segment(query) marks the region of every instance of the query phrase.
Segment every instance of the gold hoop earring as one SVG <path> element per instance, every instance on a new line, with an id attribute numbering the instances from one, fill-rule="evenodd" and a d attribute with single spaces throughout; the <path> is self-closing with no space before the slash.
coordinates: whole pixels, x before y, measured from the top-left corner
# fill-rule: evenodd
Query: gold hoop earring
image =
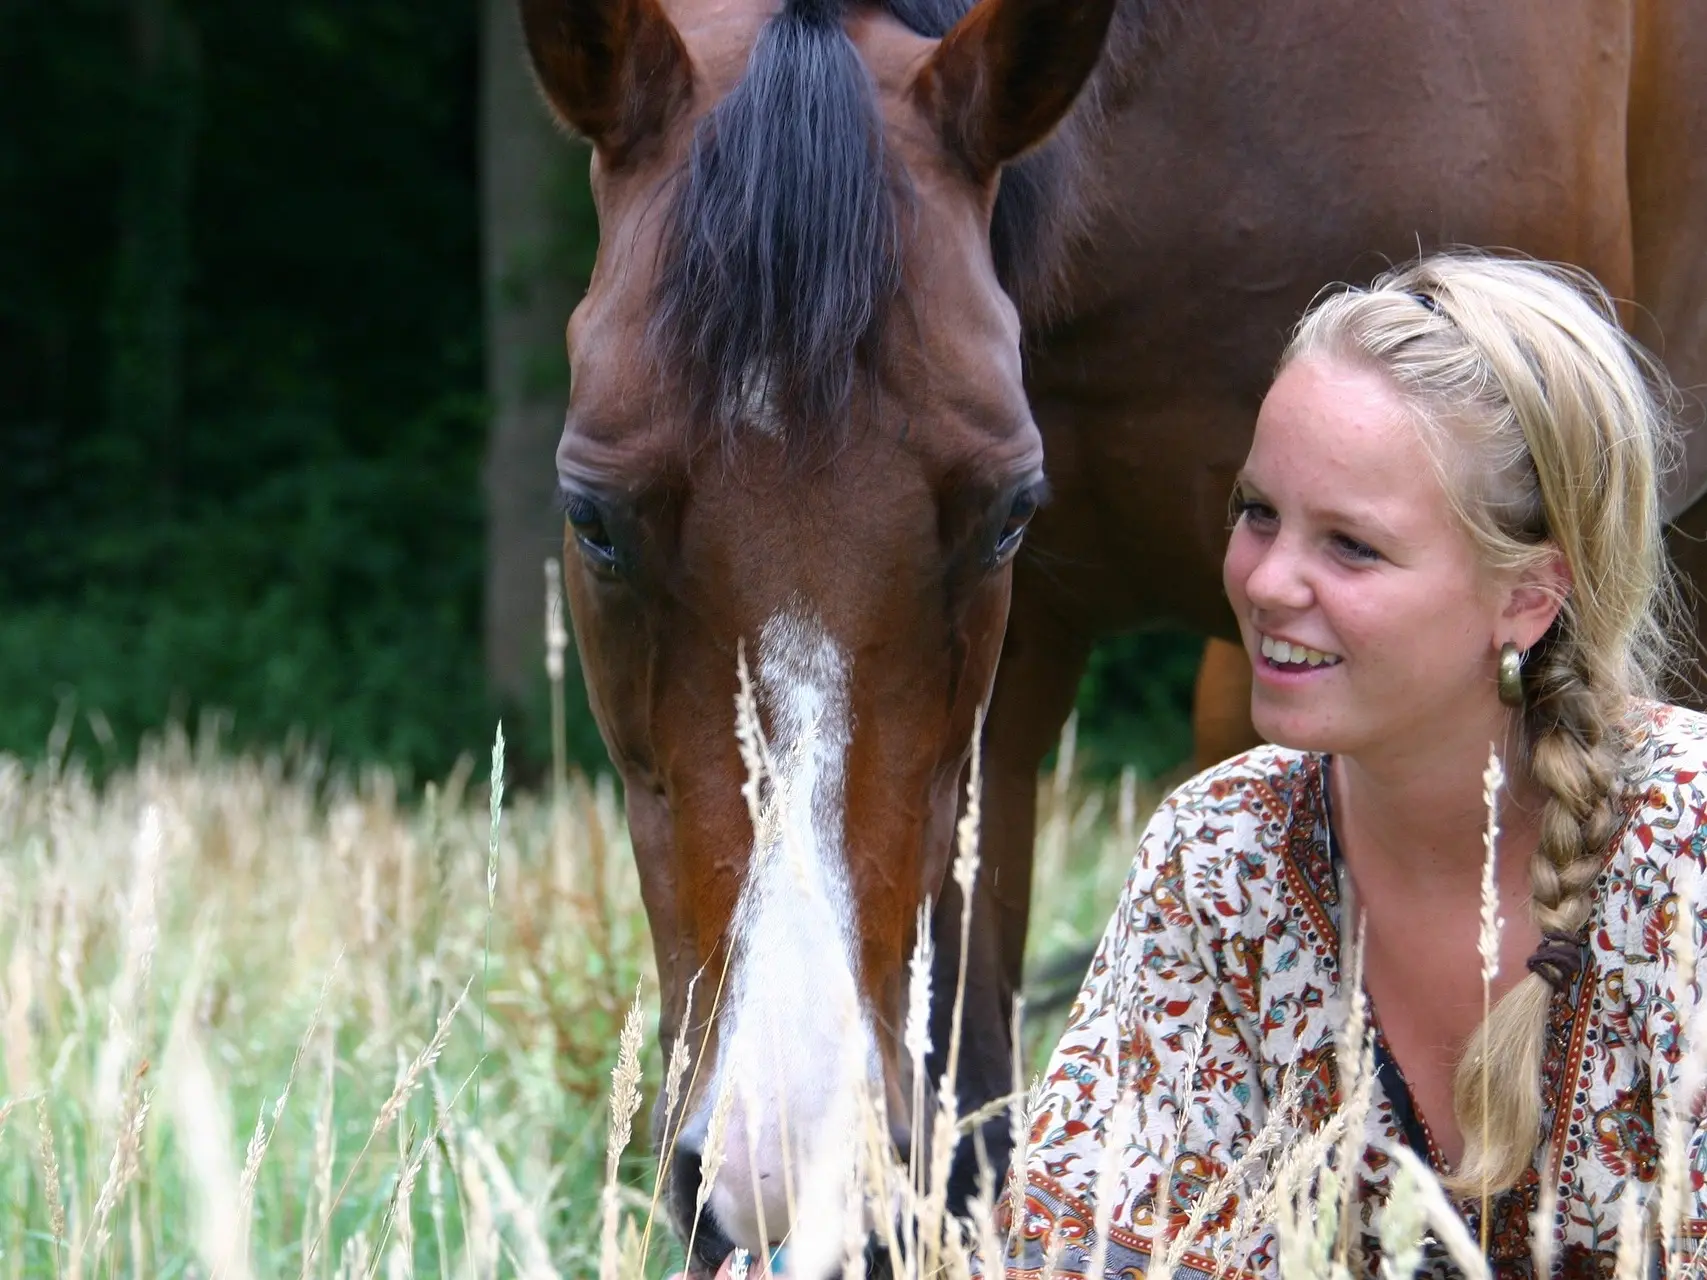
<path id="1" fill-rule="evenodd" d="M 1522 654 L 1513 641 L 1503 644 L 1500 654 L 1498 677 L 1498 696 L 1503 705 L 1520 709 L 1524 703 L 1524 690 L 1522 674 Z"/>

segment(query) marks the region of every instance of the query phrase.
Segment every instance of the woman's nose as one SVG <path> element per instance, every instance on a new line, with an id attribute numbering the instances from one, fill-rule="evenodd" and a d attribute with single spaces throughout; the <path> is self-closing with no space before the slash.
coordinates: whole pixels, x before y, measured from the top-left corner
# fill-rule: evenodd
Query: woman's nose
<path id="1" fill-rule="evenodd" d="M 1265 548 L 1246 579 L 1245 590 L 1252 605 L 1260 609 L 1281 609 L 1294 610 L 1307 607 L 1313 599 L 1313 593 L 1300 557 L 1285 538 L 1277 539 Z"/>

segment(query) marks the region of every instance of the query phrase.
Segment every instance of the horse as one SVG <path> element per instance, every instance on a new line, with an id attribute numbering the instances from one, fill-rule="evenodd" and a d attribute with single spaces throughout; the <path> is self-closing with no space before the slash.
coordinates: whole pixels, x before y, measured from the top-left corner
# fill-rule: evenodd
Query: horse
<path id="1" fill-rule="evenodd" d="M 1687 388 L 1707 374 L 1707 0 L 1560 0 L 1543 7 L 1474 0 L 1390 6 L 1325 0 L 518 0 L 533 69 L 555 116 L 589 141 L 601 243 L 591 282 L 565 333 L 573 380 L 557 464 L 574 632 L 594 716 L 621 781 L 661 983 L 660 1038 L 694 1055 L 683 1098 L 653 1112 L 669 1209 L 701 1275 L 733 1247 L 766 1248 L 790 1226 L 786 1179 L 846 1135 L 839 1090 L 850 1081 L 879 1091 L 904 1160 L 915 1095 L 930 1106 L 946 1064 L 949 993 L 964 969 L 964 1036 L 952 1087 L 963 1115 L 1013 1089 L 1009 1024 L 1027 936 L 1037 768 L 1056 740 L 1097 636 L 1165 619 L 1229 639 L 1236 634 L 1219 578 L 1229 492 L 1288 328 L 1318 289 L 1443 244 L 1492 244 L 1585 266 L 1631 304 L 1626 318 Z M 1704 576 L 1701 436 L 1668 495 L 1684 576 Z M 974 736 L 980 734 L 982 828 L 969 905 L 949 866 Z M 921 1082 L 907 1025 L 909 963 L 922 927 L 934 941 L 930 1042 Z M 714 1119 L 726 1125 L 725 1165 L 701 1208 L 701 1161 Z M 953 1154 L 954 1203 L 975 1186 L 978 1154 L 968 1139 Z M 998 1170 L 1009 1154 L 1001 1117 L 974 1134 Z"/>

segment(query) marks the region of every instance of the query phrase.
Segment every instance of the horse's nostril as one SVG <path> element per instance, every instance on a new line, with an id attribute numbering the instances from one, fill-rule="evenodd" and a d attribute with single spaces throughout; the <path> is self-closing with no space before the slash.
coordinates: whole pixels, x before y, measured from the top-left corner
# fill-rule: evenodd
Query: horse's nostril
<path id="1" fill-rule="evenodd" d="M 669 1209 L 682 1239 L 693 1239 L 693 1256 L 689 1259 L 688 1275 L 711 1277 L 735 1247 L 708 1208 L 702 1216 L 698 1213 L 697 1198 L 702 1178 L 702 1153 L 696 1148 L 678 1144 L 671 1162 L 668 1191 Z"/>

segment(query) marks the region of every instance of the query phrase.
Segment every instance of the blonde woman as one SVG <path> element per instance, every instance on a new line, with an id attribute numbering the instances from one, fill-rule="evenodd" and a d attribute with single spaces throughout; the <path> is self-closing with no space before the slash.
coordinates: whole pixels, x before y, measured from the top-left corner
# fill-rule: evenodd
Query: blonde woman
<path id="1" fill-rule="evenodd" d="M 1678 966 L 1704 940 L 1695 895 L 1707 843 L 1707 718 L 1651 700 L 1666 657 L 1667 587 L 1657 483 L 1669 441 L 1657 373 L 1623 334 L 1594 282 L 1557 268 L 1478 255 L 1437 256 L 1321 300 L 1301 322 L 1263 406 L 1239 484 L 1223 579 L 1254 667 L 1253 721 L 1271 743 L 1192 779 L 1159 808 L 1035 1102 L 1007 1275 L 1082 1275 L 1099 1255 L 1105 1275 L 1141 1273 L 1175 1240 L 1176 1275 L 1277 1272 L 1273 1238 L 1251 1196 L 1260 1168 L 1208 1204 L 1202 1193 L 1235 1168 L 1267 1121 L 1289 1070 L 1302 1088 L 1301 1131 L 1320 1123 L 1339 1101 L 1336 1037 L 1349 1017 L 1344 941 L 1355 920 L 1366 930 L 1362 972 L 1376 1065 L 1357 1219 L 1349 1232 L 1357 1269 L 1373 1271 L 1394 1146 L 1410 1146 L 1459 1197 L 1474 1237 L 1489 1189 L 1488 1250 L 1496 1275 L 1531 1275 L 1537 1257 L 1563 1275 L 1610 1274 L 1629 1197 L 1655 1198 L 1664 1117 L 1681 1107 L 1685 1151 L 1681 1244 L 1691 1253 L 1707 1228 L 1691 1022 L 1700 990 Z M 1502 925 L 1489 1019 L 1483 1020 L 1484 771 L 1492 744 L 1504 761 L 1495 882 Z"/>

